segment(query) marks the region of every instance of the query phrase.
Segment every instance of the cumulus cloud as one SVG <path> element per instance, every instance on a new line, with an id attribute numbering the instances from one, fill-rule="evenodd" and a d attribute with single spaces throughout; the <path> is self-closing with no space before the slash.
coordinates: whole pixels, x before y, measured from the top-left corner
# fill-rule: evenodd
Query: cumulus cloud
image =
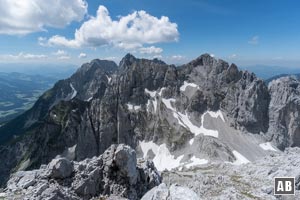
<path id="1" fill-rule="evenodd" d="M 85 53 L 80 53 L 78 57 L 79 58 L 86 58 L 87 56 L 87 54 Z"/>
<path id="2" fill-rule="evenodd" d="M 87 4 L 85 0 L 57 0 L 53 1 L 37 0 L 0 0 L 0 11 L 1 15 L 0 22 L 0 34 L 17 35 L 23 35 L 34 32 L 42 31 L 46 29 L 46 27 L 62 28 L 69 24 L 73 21 L 81 21 L 87 13 Z"/>
<path id="3" fill-rule="evenodd" d="M 253 36 L 248 42 L 249 44 L 256 45 L 259 43 L 259 36 Z"/>
<path id="4" fill-rule="evenodd" d="M 44 59 L 48 58 L 48 56 L 43 54 L 33 54 L 20 52 L 19 54 L 10 54 L 0 55 L 0 60 L 33 60 Z"/>
<path id="5" fill-rule="evenodd" d="M 179 36 L 176 23 L 170 22 L 169 18 L 165 16 L 158 18 L 149 14 L 143 10 L 134 12 L 126 16 L 119 17 L 118 20 L 112 20 L 107 8 L 103 6 L 99 6 L 96 17 L 91 16 L 90 19 L 83 23 L 80 28 L 76 30 L 73 39 L 68 39 L 63 36 L 55 35 L 47 40 L 47 44 L 51 46 L 63 46 L 72 48 L 87 47 L 98 47 L 100 46 L 109 45 L 123 49 L 140 49 L 142 52 L 146 53 L 150 51 L 162 51 L 161 49 L 154 47 L 147 48 L 143 45 L 167 42 L 173 42 L 178 40 Z"/>

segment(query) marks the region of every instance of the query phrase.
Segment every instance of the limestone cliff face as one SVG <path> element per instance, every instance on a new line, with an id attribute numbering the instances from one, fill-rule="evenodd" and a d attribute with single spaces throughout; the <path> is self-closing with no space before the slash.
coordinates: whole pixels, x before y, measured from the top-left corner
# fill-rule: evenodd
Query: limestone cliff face
<path id="1" fill-rule="evenodd" d="M 121 61 L 118 68 L 113 62 L 96 60 L 83 65 L 77 72 L 68 79 L 60 81 L 51 89 L 41 96 L 33 108 L 23 115 L 0 128 L 0 132 L 7 144 L 0 145 L 0 159 L 7 162 L 0 162 L 1 183 L 5 182 L 10 173 L 17 170 L 38 168 L 42 164 L 46 164 L 59 154 L 78 161 L 102 154 L 112 144 L 126 144 L 137 150 L 139 156 L 146 156 L 154 158 L 158 152 L 144 152 L 140 142 L 150 142 L 161 147 L 166 147 L 175 158 L 180 157 L 183 162 L 188 162 L 194 156 L 214 160 L 219 160 L 232 162 L 237 159 L 232 150 L 237 150 L 248 155 L 249 161 L 265 153 L 253 140 L 251 135 L 261 133 L 271 137 L 275 143 L 281 145 L 281 141 L 274 138 L 279 137 L 286 138 L 288 132 L 291 136 L 288 143 L 282 143 L 283 148 L 290 145 L 299 146 L 299 136 L 296 126 L 298 107 L 294 104 L 286 105 L 293 100 L 282 101 L 283 108 L 289 106 L 285 112 L 296 115 L 289 119 L 293 123 L 283 127 L 287 133 L 283 132 L 272 132 L 272 118 L 278 121 L 279 117 L 272 116 L 271 110 L 277 95 L 273 89 L 268 89 L 264 82 L 251 73 L 238 70 L 237 66 L 216 59 L 206 54 L 201 56 L 187 64 L 177 67 L 165 63 L 159 60 L 138 59 L 128 53 Z"/>
<path id="2" fill-rule="evenodd" d="M 284 77 L 272 81 L 269 85 L 269 89 L 271 97 L 271 101 L 269 107 L 270 127 L 268 133 L 269 138 L 277 144 L 280 149 L 290 146 L 300 146 L 300 82 L 294 77 Z"/>

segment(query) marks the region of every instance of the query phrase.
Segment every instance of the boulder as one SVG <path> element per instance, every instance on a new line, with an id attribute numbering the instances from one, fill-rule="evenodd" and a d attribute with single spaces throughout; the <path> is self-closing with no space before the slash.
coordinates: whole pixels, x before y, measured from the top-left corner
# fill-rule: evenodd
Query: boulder
<path id="1" fill-rule="evenodd" d="M 180 186 L 176 184 L 172 184 L 169 189 L 164 182 L 158 186 L 155 187 L 148 192 L 143 196 L 141 200 L 183 200 L 181 199 L 188 200 L 200 200 L 200 199 L 195 192 L 190 189 L 189 188 Z"/>
<path id="2" fill-rule="evenodd" d="M 119 145 L 116 150 L 114 156 L 114 160 L 122 175 L 129 178 L 129 181 L 131 185 L 132 185 L 136 184 L 137 180 L 137 176 L 138 176 L 136 168 L 137 163 L 136 154 L 134 150 L 128 146 L 124 145 Z"/>
<path id="3" fill-rule="evenodd" d="M 73 165 L 68 159 L 64 158 L 58 158 L 54 159 L 48 164 L 47 169 L 49 170 L 49 174 L 48 176 L 55 179 L 63 179 L 71 176 L 71 175 L 73 171 L 74 170 Z"/>

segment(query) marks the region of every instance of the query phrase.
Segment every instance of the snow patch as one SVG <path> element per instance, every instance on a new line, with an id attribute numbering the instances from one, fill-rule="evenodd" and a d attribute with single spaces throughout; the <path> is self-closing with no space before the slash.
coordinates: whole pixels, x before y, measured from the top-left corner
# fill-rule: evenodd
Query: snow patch
<path id="1" fill-rule="evenodd" d="M 262 148 L 262 149 L 267 151 L 268 150 L 273 151 L 277 151 L 271 144 L 270 142 L 265 142 L 267 143 L 262 143 L 258 145 Z"/>
<path id="2" fill-rule="evenodd" d="M 88 102 L 89 102 L 94 98 L 92 97 L 91 97 L 86 100 Z"/>
<path id="3" fill-rule="evenodd" d="M 111 76 L 110 78 L 107 74 L 106 76 L 109 84 L 111 81 Z"/>
<path id="4" fill-rule="evenodd" d="M 125 104 L 127 105 L 128 110 L 133 111 L 135 111 L 141 109 L 141 106 L 139 105 L 133 105 L 129 103 Z"/>
<path id="5" fill-rule="evenodd" d="M 159 96 L 163 96 L 162 95 L 163 90 L 167 89 L 164 87 L 162 88 L 161 88 L 158 94 Z"/>
<path id="6" fill-rule="evenodd" d="M 74 154 L 77 146 L 77 144 L 76 144 L 73 146 L 68 148 L 68 153 L 70 154 Z"/>
<path id="7" fill-rule="evenodd" d="M 156 91 L 151 91 L 146 88 L 145 91 L 145 93 L 149 94 L 153 99 L 156 95 Z"/>
<path id="8" fill-rule="evenodd" d="M 184 127 L 190 130 L 190 132 L 194 133 L 195 135 L 196 136 L 202 133 L 202 134 L 206 136 L 210 136 L 218 138 L 218 134 L 219 134 L 217 130 L 212 130 L 204 128 L 204 116 L 208 113 L 209 113 L 213 116 L 215 116 L 219 117 L 219 116 L 224 119 L 221 112 L 216 112 L 208 111 L 201 116 L 201 126 L 199 127 L 193 124 L 190 120 L 187 113 L 183 114 L 179 112 L 177 112 L 175 108 L 172 106 L 171 102 L 175 102 L 176 100 L 172 98 L 170 99 L 168 99 L 162 98 L 162 101 L 166 106 L 169 109 L 173 112 L 173 116 L 177 119 L 179 124 Z"/>
<path id="9" fill-rule="evenodd" d="M 171 155 L 171 154 L 166 145 L 167 144 L 163 144 L 159 145 L 159 146 L 151 141 L 147 142 L 142 141 L 141 140 L 140 145 L 145 159 L 149 150 L 153 150 L 151 151 L 155 154 L 155 158 L 154 156 L 153 161 L 158 171 L 162 171 L 166 169 L 169 170 L 179 167 L 182 163 L 180 163 L 181 159 L 185 156 L 184 155 L 178 156 L 176 159 L 174 155 Z"/>
<path id="10" fill-rule="evenodd" d="M 236 159 L 237 160 L 232 163 L 232 164 L 237 165 L 245 164 L 251 162 L 241 154 L 238 152 L 234 150 L 232 152 L 234 155 Z"/>
<path id="11" fill-rule="evenodd" d="M 77 91 L 72 84 L 71 82 L 70 85 L 70 86 L 72 90 L 71 100 L 72 99 L 77 95 Z"/>
<path id="12" fill-rule="evenodd" d="M 208 160 L 204 159 L 200 159 L 195 157 L 194 155 L 190 160 L 192 161 L 184 166 L 188 168 L 189 168 L 194 166 L 206 164 L 208 163 Z"/>
<path id="13" fill-rule="evenodd" d="M 176 112 L 176 111 L 173 107 L 171 103 L 172 101 L 174 103 L 176 100 L 173 98 L 168 99 L 162 98 L 162 102 L 166 105 L 166 107 L 174 112 Z"/>
<path id="14" fill-rule="evenodd" d="M 211 111 L 207 111 L 206 113 L 210 115 L 212 118 L 216 118 L 220 117 L 223 121 L 224 123 L 225 121 L 224 117 L 221 111 L 219 110 L 215 112 Z"/>
<path id="15" fill-rule="evenodd" d="M 199 89 L 199 86 L 194 83 L 189 83 L 185 81 L 184 80 L 184 84 L 180 87 L 180 91 L 184 92 L 185 91 L 187 87 L 193 87 Z"/>
<path id="16" fill-rule="evenodd" d="M 154 109 L 154 113 L 156 113 L 157 107 L 158 101 L 157 103 L 156 94 L 158 92 L 154 91 L 151 91 L 146 88 L 145 91 L 145 93 L 151 95 L 149 96 L 155 100 L 148 100 L 147 105 L 147 112 L 150 112 L 150 109 L 149 109 L 151 102 L 153 105 Z"/>
<path id="17" fill-rule="evenodd" d="M 176 158 L 174 157 L 176 156 L 172 155 L 165 144 L 158 145 L 151 141 L 147 142 L 143 141 L 140 141 L 140 146 L 142 150 L 144 158 L 146 159 L 147 154 L 149 150 L 153 150 L 152 151 L 155 155 L 155 156 L 152 161 L 153 161 L 158 171 L 169 170 L 171 170 L 177 168 L 181 168 L 184 166 L 188 168 L 198 165 L 208 164 L 208 160 L 204 159 L 200 159 L 193 156 L 189 161 L 182 163 L 181 161 L 184 156 L 185 155 L 181 155 Z"/>
<path id="18" fill-rule="evenodd" d="M 190 145 L 192 145 L 194 141 L 194 138 L 192 138 L 189 142 Z"/>

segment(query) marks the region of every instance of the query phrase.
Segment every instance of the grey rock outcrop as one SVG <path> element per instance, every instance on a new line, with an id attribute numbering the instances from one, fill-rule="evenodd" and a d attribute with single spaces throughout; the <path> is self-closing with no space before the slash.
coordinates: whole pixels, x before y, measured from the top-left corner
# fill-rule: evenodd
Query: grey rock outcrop
<path id="1" fill-rule="evenodd" d="M 141 200 L 186 200 L 200 200 L 200 199 L 195 192 L 194 193 L 191 189 L 174 184 L 170 186 L 170 188 L 167 187 L 166 184 L 163 183 L 159 185 L 152 189 L 143 196 Z"/>
<path id="2" fill-rule="evenodd" d="M 269 106 L 270 126 L 268 133 L 268 139 L 272 141 L 277 144 L 278 148 L 283 149 L 290 146 L 292 147 L 296 146 L 300 147 L 300 81 L 295 77 L 290 76 L 277 79 L 269 83 L 269 89 L 271 97 L 271 101 Z"/>
<path id="3" fill-rule="evenodd" d="M 128 178 L 129 179 L 129 183 L 132 185 L 136 184 L 138 175 L 138 173 L 136 169 L 136 155 L 135 151 L 131 148 L 127 146 L 121 145 L 122 146 L 119 145 L 116 150 L 114 154 L 114 159 L 116 166 L 120 171 L 123 176 Z"/>
<path id="4" fill-rule="evenodd" d="M 150 161 L 140 160 L 137 162 L 134 150 L 128 146 L 122 144 L 120 145 L 113 145 L 100 156 L 78 162 L 71 162 L 64 158 L 58 158 L 54 159 L 46 166 L 42 166 L 40 169 L 31 171 L 20 171 L 12 175 L 8 182 L 5 194 L 5 198 L 22 199 L 46 200 L 55 199 L 90 199 L 96 197 L 101 197 L 111 199 L 128 199 L 133 200 L 140 199 L 147 191 L 161 183 L 161 178 L 153 165 Z"/>

